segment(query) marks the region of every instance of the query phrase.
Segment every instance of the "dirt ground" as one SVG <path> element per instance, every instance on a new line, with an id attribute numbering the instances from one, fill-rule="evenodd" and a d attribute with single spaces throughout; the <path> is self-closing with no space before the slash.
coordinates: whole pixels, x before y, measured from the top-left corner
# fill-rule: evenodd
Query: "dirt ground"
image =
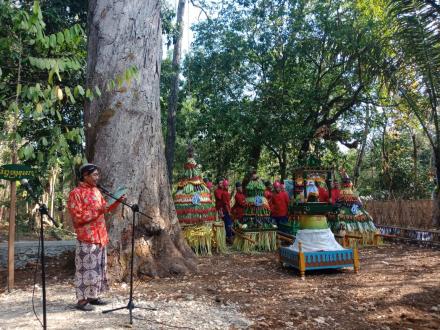
<path id="1" fill-rule="evenodd" d="M 404 245 L 389 245 L 376 248 L 360 249 L 361 269 L 357 275 L 350 269 L 306 273 L 306 280 L 301 280 L 294 270 L 281 268 L 277 261 L 276 253 L 257 253 L 249 255 L 234 253 L 225 255 L 200 258 L 198 274 L 135 282 L 135 301 L 139 306 L 154 307 L 155 311 L 135 310 L 134 328 L 145 329 L 239 329 L 244 328 L 259 329 L 263 328 L 282 329 L 440 329 L 440 251 Z M 100 313 L 104 307 L 90 313 L 74 311 L 73 266 L 71 258 L 51 260 L 48 270 L 48 329 L 90 329 L 90 324 L 97 325 L 102 329 L 117 329 L 127 326 L 128 316 L 127 310 L 105 315 Z M 4 291 L 6 276 L 5 270 L 1 270 L 0 317 L 0 329 L 35 329 L 39 325 L 32 312 L 32 267 L 17 272 L 16 279 L 18 289 L 9 294 Z M 123 282 L 114 285 L 107 298 L 112 302 L 109 308 L 125 305 L 129 287 Z M 40 289 L 37 289 L 36 310 L 41 315 Z"/>

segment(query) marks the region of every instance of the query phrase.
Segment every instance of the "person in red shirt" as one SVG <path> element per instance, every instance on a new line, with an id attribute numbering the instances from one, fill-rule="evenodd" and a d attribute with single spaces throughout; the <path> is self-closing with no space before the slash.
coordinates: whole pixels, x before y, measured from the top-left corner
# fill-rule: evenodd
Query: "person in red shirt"
<path id="1" fill-rule="evenodd" d="M 233 230 L 232 232 L 233 222 L 231 216 L 230 195 L 228 189 L 228 182 L 225 178 L 222 183 L 223 191 L 222 190 L 221 201 L 221 208 L 223 216 L 223 220 L 225 225 L 226 236 L 226 240 L 228 244 L 232 244 L 233 236 Z"/>
<path id="2" fill-rule="evenodd" d="M 319 202 L 328 203 L 329 203 L 329 193 L 326 187 L 319 185 L 318 188 L 318 196 Z"/>
<path id="3" fill-rule="evenodd" d="M 281 222 L 283 224 L 287 223 L 288 219 L 288 215 L 289 197 L 286 191 L 283 191 L 281 185 L 278 181 L 275 181 L 273 187 L 274 185 L 274 191 L 272 194 L 270 205 L 271 205 L 271 216 L 274 221 L 278 226 Z"/>
<path id="4" fill-rule="evenodd" d="M 106 202 L 97 186 L 99 175 L 98 167 L 93 164 L 86 164 L 80 167 L 80 180 L 79 185 L 70 192 L 67 205 L 77 237 L 75 260 L 75 281 L 76 295 L 78 300 L 76 308 L 85 311 L 90 311 L 95 309 L 92 305 L 105 305 L 106 303 L 100 298 L 100 294 L 108 290 L 106 266 L 107 255 L 106 252 L 106 246 L 109 241 L 105 223 L 104 214 L 113 210 L 118 206 L 119 200 L 108 207 Z"/>
<path id="5" fill-rule="evenodd" d="M 335 180 L 332 186 L 331 193 L 331 203 L 334 205 L 339 200 L 340 196 L 340 190 L 339 183 L 336 181 Z"/>
<path id="6" fill-rule="evenodd" d="M 215 203 L 215 207 L 217 211 L 220 218 L 223 218 L 223 212 L 222 214 L 223 204 L 222 198 L 223 190 L 223 180 L 219 180 L 217 184 L 217 187 L 214 192 Z"/>
<path id="7" fill-rule="evenodd" d="M 234 197 L 235 201 L 235 203 L 233 207 L 232 208 L 232 215 L 234 220 L 237 221 L 241 221 L 243 217 L 244 213 L 244 210 L 246 206 L 246 197 L 243 192 L 242 184 L 239 182 L 235 183 L 236 188 L 236 192 Z"/>

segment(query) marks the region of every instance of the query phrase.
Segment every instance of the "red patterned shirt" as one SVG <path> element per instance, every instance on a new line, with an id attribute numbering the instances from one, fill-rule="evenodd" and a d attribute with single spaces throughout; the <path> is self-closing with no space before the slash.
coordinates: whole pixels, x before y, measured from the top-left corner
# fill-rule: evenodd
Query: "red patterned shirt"
<path id="1" fill-rule="evenodd" d="M 98 188 L 90 185 L 84 182 L 80 182 L 78 187 L 77 187 L 70 192 L 67 207 L 72 219 L 75 230 L 79 241 L 88 243 L 99 244 L 103 246 L 107 245 L 109 241 L 105 223 L 104 213 L 109 211 L 106 206 L 106 202 Z"/>

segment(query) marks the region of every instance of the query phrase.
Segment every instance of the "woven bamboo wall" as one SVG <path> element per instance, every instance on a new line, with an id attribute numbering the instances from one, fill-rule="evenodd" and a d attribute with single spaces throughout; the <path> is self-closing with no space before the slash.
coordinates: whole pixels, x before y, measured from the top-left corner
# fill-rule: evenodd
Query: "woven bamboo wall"
<path id="1" fill-rule="evenodd" d="M 373 218 L 376 224 L 395 226 L 407 228 L 421 228 L 425 229 L 432 228 L 432 200 L 393 200 L 389 201 L 368 201 L 363 203 L 366 209 Z"/>

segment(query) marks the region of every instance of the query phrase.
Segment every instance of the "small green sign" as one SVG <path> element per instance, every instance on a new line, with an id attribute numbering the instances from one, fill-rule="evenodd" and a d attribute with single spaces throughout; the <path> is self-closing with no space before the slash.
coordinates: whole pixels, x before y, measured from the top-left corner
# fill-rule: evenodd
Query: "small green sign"
<path id="1" fill-rule="evenodd" d="M 20 180 L 25 178 L 28 179 L 32 178 L 34 176 L 34 172 L 31 167 L 27 166 L 28 165 L 14 164 L 8 164 L 0 166 L 0 179 L 8 180 L 11 181 L 15 181 Z"/>

